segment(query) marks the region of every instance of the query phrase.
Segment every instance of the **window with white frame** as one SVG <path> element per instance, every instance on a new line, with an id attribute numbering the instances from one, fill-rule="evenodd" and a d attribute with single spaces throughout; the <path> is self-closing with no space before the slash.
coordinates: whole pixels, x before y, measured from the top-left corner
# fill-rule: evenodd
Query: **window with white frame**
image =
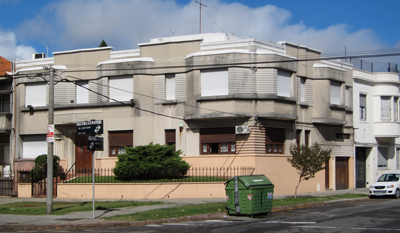
<path id="1" fill-rule="evenodd" d="M 121 77 L 110 77 L 109 80 L 109 94 L 110 102 L 121 101 L 129 101 L 134 98 L 133 97 L 133 77 L 131 76 L 125 76 Z"/>
<path id="2" fill-rule="evenodd" d="M 358 118 L 362 121 L 366 121 L 366 117 L 367 115 L 366 110 L 367 110 L 366 106 L 367 102 L 366 101 L 367 95 L 363 94 L 360 94 L 359 97 L 359 109 L 360 113 L 359 111 L 360 117 Z"/>
<path id="3" fill-rule="evenodd" d="M 393 100 L 393 109 L 394 121 L 397 122 L 399 121 L 399 110 L 398 106 L 399 102 L 398 103 L 399 98 L 398 97 L 394 97 Z"/>
<path id="4" fill-rule="evenodd" d="M 306 78 L 302 77 L 300 77 L 300 81 L 299 92 L 300 102 L 306 102 L 305 93 L 306 92 L 305 89 Z"/>
<path id="5" fill-rule="evenodd" d="M 339 105 L 341 104 L 341 84 L 340 82 L 332 81 L 330 83 L 330 104 Z"/>
<path id="6" fill-rule="evenodd" d="M 46 106 L 46 84 L 44 83 L 29 83 L 25 85 L 25 108 L 29 105 L 34 106 Z"/>
<path id="7" fill-rule="evenodd" d="M 384 147 L 378 147 L 378 169 L 387 169 L 388 150 L 388 148 Z"/>
<path id="8" fill-rule="evenodd" d="M 291 97 L 291 78 L 292 72 L 291 72 L 284 70 L 278 70 L 277 73 L 277 95 L 280 96 L 287 97 Z"/>
<path id="9" fill-rule="evenodd" d="M 46 135 L 28 135 L 20 137 L 22 138 L 22 148 L 23 152 L 21 157 L 25 159 L 29 158 L 33 159 L 40 155 L 45 154 L 47 154 L 47 148 L 48 148 L 46 140 Z"/>
<path id="10" fill-rule="evenodd" d="M 77 82 L 76 83 L 76 103 L 79 104 L 89 103 L 89 85 L 88 81 L 79 81 Z"/>
<path id="11" fill-rule="evenodd" d="M 381 121 L 388 122 L 386 121 L 391 121 L 391 97 L 385 96 L 381 96 Z"/>
<path id="12" fill-rule="evenodd" d="M 211 70 L 202 70 L 201 73 L 201 96 L 214 96 L 227 95 L 229 94 L 228 73 L 228 69 L 213 69 Z"/>
<path id="13" fill-rule="evenodd" d="M 167 74 L 166 76 L 165 74 L 166 90 L 166 100 L 174 100 L 176 99 L 175 94 L 175 75 L 173 74 Z"/>
<path id="14" fill-rule="evenodd" d="M 348 107 L 350 106 L 350 96 L 351 98 L 350 92 L 350 88 L 351 87 L 347 86 L 345 88 L 345 106 Z"/>

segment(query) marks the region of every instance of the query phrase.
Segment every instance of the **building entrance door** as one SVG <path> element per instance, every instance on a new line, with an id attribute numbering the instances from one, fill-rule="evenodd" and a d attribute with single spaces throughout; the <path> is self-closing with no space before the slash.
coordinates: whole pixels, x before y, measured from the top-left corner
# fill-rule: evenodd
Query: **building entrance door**
<path id="1" fill-rule="evenodd" d="M 366 148 L 364 147 L 356 147 L 356 188 L 365 188 L 366 186 Z"/>
<path id="2" fill-rule="evenodd" d="M 336 157 L 335 162 L 336 160 L 336 190 L 344 189 L 348 189 L 349 187 L 349 178 L 348 159 L 350 158 L 346 157 Z"/>
<path id="3" fill-rule="evenodd" d="M 76 150 L 75 155 L 76 167 L 77 171 L 84 169 L 92 169 L 92 155 L 93 157 L 92 151 L 91 151 L 87 149 L 88 138 L 89 137 L 80 135 L 76 135 L 76 142 L 75 140 Z"/>

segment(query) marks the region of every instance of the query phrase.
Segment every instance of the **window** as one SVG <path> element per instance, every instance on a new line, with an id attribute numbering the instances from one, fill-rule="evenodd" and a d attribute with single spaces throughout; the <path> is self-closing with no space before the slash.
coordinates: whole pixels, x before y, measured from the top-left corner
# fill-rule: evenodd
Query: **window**
<path id="1" fill-rule="evenodd" d="M 292 73 L 288 71 L 282 70 L 278 70 L 277 75 L 277 91 L 278 91 L 277 95 L 280 96 L 287 97 L 291 97 L 291 77 Z"/>
<path id="2" fill-rule="evenodd" d="M 1 112 L 10 112 L 10 97 L 1 97 L 0 113 Z"/>
<path id="3" fill-rule="evenodd" d="M 27 105 L 36 106 L 46 106 L 46 85 L 43 83 L 28 83 L 30 84 L 26 84 L 25 95 L 25 107 L 29 106 Z"/>
<path id="4" fill-rule="evenodd" d="M 360 110 L 359 108 L 360 112 L 360 117 L 359 117 L 361 121 L 366 121 L 366 95 L 364 94 L 360 94 L 359 97 L 359 104 Z"/>
<path id="5" fill-rule="evenodd" d="M 393 116 L 394 114 L 394 121 L 397 122 L 399 121 L 399 117 L 398 113 L 399 115 L 398 107 L 399 101 L 398 103 L 399 98 L 397 97 L 395 97 L 393 103 L 393 107 L 394 111 Z"/>
<path id="6" fill-rule="evenodd" d="M 165 132 L 165 144 L 168 146 L 177 144 L 176 143 L 176 130 L 174 129 L 166 129 Z"/>
<path id="7" fill-rule="evenodd" d="M 345 89 L 345 106 L 348 107 L 350 106 L 350 97 L 351 99 L 350 91 L 350 87 L 346 86 Z"/>
<path id="8" fill-rule="evenodd" d="M 396 168 L 397 170 L 400 169 L 400 148 L 396 148 Z"/>
<path id="9" fill-rule="evenodd" d="M 176 99 L 175 94 L 175 75 L 171 74 L 167 74 L 165 77 L 166 87 L 166 100 L 174 100 Z"/>
<path id="10" fill-rule="evenodd" d="M 133 77 L 128 76 L 124 76 L 124 77 L 114 77 L 109 79 L 109 92 L 110 102 L 115 102 L 115 100 L 120 101 L 129 101 L 134 98 L 133 97 Z"/>
<path id="11" fill-rule="evenodd" d="M 88 81 L 80 81 L 76 83 L 76 102 L 77 104 L 81 104 L 88 103 L 89 101 L 89 92 L 88 87 L 89 89 L 89 85 Z"/>
<path id="12" fill-rule="evenodd" d="M 311 145 L 309 145 L 310 140 L 310 136 L 311 132 L 310 130 L 305 130 L 305 144 L 307 147 Z"/>
<path id="13" fill-rule="evenodd" d="M 285 136 L 284 129 L 280 128 L 266 128 L 266 153 L 278 153 L 283 154 L 284 152 L 284 148 Z"/>
<path id="14" fill-rule="evenodd" d="M 386 169 L 387 167 L 388 150 L 387 148 L 382 147 L 378 147 L 378 169 Z"/>
<path id="15" fill-rule="evenodd" d="M 125 147 L 132 147 L 133 145 L 133 132 L 132 130 L 129 130 L 125 131 L 110 131 L 108 132 L 109 136 L 109 153 L 110 157 L 114 157 L 120 155 L 118 154 L 122 154 L 126 153 Z"/>
<path id="16" fill-rule="evenodd" d="M 25 159 L 29 158 L 33 159 L 40 155 L 44 154 L 48 154 L 47 153 L 48 146 L 46 140 L 46 135 L 25 135 L 27 136 L 22 136 L 22 148 L 23 152 L 21 157 Z"/>
<path id="17" fill-rule="evenodd" d="M 200 129 L 200 154 L 211 154 L 232 153 L 236 153 L 236 143 L 235 145 L 236 138 L 235 129 L 233 126 L 228 128 L 206 128 Z"/>
<path id="18" fill-rule="evenodd" d="M 211 70 L 201 71 L 201 96 L 210 96 L 227 95 L 229 94 L 228 75 L 228 70 L 226 69 L 214 69 L 216 70 Z"/>
<path id="19" fill-rule="evenodd" d="M 299 98 L 300 102 L 306 102 L 305 93 L 305 88 L 306 78 L 302 77 L 300 77 L 299 95 Z"/>
<path id="20" fill-rule="evenodd" d="M 310 134 L 311 131 L 309 130 L 304 130 L 304 140 L 303 145 L 302 142 L 301 143 L 301 138 L 302 132 L 303 130 L 296 130 L 296 142 L 297 148 L 300 148 L 301 146 L 302 145 L 306 146 L 307 147 L 309 146 Z"/>
<path id="21" fill-rule="evenodd" d="M 391 97 L 381 96 L 381 121 L 388 122 L 386 121 L 391 121 Z"/>
<path id="22" fill-rule="evenodd" d="M 335 81 L 331 81 L 330 86 L 330 104 L 339 105 L 341 104 L 341 100 L 340 96 L 341 90 L 340 92 L 341 87 L 341 83 Z"/>
<path id="23" fill-rule="evenodd" d="M 296 145 L 298 149 L 301 147 L 301 136 L 302 130 L 296 130 Z"/>

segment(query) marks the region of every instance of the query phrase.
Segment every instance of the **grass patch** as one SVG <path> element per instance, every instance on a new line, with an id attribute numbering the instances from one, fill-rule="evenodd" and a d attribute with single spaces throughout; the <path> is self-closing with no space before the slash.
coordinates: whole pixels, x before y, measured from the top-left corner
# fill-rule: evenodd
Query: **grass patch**
<path id="1" fill-rule="evenodd" d="M 205 214 L 209 214 L 221 212 L 225 212 L 226 202 L 222 202 L 220 203 L 198 204 L 192 204 L 169 208 L 152 210 L 128 215 L 122 215 L 103 218 L 108 220 L 129 221 L 138 221 L 153 220 L 169 218 L 175 218 Z M 0 204 L 0 214 L 31 215 L 42 215 L 46 214 L 46 202 L 15 202 L 17 203 L 5 204 Z M 273 207 L 286 206 L 290 206 L 299 204 L 303 204 L 336 200 L 350 198 L 355 198 L 366 197 L 369 195 L 359 194 L 344 194 L 342 195 L 336 195 L 320 197 L 300 196 L 296 198 L 291 197 L 280 199 L 273 199 Z M 92 211 L 92 202 L 76 202 L 72 203 L 64 202 L 54 202 L 52 215 L 60 215 L 80 211 Z M 95 209 L 100 210 L 109 210 L 118 208 L 144 206 L 160 204 L 164 204 L 164 202 L 152 201 L 147 202 L 129 201 L 110 201 L 106 202 L 95 202 Z"/>
<path id="2" fill-rule="evenodd" d="M 177 182 L 223 182 L 227 181 L 227 178 L 216 177 L 198 176 L 188 176 L 180 178 L 170 179 L 158 179 L 150 180 L 152 179 L 142 180 L 119 180 L 115 179 L 115 176 L 95 176 L 95 183 L 156 183 Z M 86 176 L 77 177 L 66 182 L 67 183 L 92 183 L 92 176 L 90 175 Z"/>
<path id="3" fill-rule="evenodd" d="M 217 213 L 222 211 L 225 212 L 227 204 L 225 201 L 220 203 L 200 204 L 193 204 L 170 208 L 153 210 L 127 215 L 121 215 L 110 217 L 106 217 L 102 219 L 121 221 L 138 221 L 153 220 L 169 218 L 176 218 L 204 214 L 208 214 Z M 367 197 L 367 195 L 361 194 L 346 194 L 342 195 L 337 195 L 321 197 L 300 197 L 294 198 L 292 197 L 280 199 L 273 199 L 273 207 L 284 206 L 289 206 L 299 204 L 303 204 L 336 200 L 342 199 L 351 198 Z"/>
<path id="4" fill-rule="evenodd" d="M 336 200 L 350 198 L 357 198 L 366 197 L 369 195 L 359 194 L 344 194 L 340 195 L 335 195 L 318 197 L 300 196 L 296 197 L 298 198 L 291 197 L 280 199 L 274 199 L 273 202 L 273 207 L 288 206 L 300 204 L 304 204 L 318 202 L 322 202 Z"/>
<path id="5" fill-rule="evenodd" d="M 17 203 L 5 204 L 0 204 L 0 214 L 26 215 L 42 215 L 46 214 L 46 202 L 15 202 Z M 92 211 L 92 202 L 54 202 L 52 215 L 61 215 L 73 212 L 84 211 Z M 95 202 L 95 210 L 106 210 L 127 207 L 147 206 L 150 205 L 164 204 L 164 202 L 150 202 L 128 201 L 110 201 L 106 202 Z"/>
<path id="6" fill-rule="evenodd" d="M 177 207 L 173 207 L 164 209 L 160 209 L 142 212 L 137 213 L 128 215 L 121 215 L 110 217 L 101 218 L 103 219 L 121 221 L 137 221 L 154 220 L 170 218 L 177 218 L 187 216 L 216 213 L 219 212 L 225 212 L 226 202 L 220 203 L 198 204 L 193 204 L 185 205 Z"/>

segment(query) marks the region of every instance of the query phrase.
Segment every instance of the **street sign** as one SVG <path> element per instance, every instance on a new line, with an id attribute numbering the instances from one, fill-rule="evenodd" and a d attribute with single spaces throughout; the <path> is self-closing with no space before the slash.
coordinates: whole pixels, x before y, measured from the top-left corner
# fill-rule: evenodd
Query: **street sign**
<path id="1" fill-rule="evenodd" d="M 77 129 L 77 134 L 80 135 L 90 135 L 103 134 L 103 120 L 94 120 L 90 121 L 86 121 L 78 122 L 76 123 Z"/>
<path id="2" fill-rule="evenodd" d="M 103 151 L 103 137 L 99 137 L 89 136 L 88 139 L 88 150 L 95 151 L 95 150 L 99 151 Z"/>
<path id="3" fill-rule="evenodd" d="M 50 126 L 49 124 L 47 128 L 46 141 L 48 143 L 53 143 L 54 141 L 54 124 L 50 124 Z"/>

